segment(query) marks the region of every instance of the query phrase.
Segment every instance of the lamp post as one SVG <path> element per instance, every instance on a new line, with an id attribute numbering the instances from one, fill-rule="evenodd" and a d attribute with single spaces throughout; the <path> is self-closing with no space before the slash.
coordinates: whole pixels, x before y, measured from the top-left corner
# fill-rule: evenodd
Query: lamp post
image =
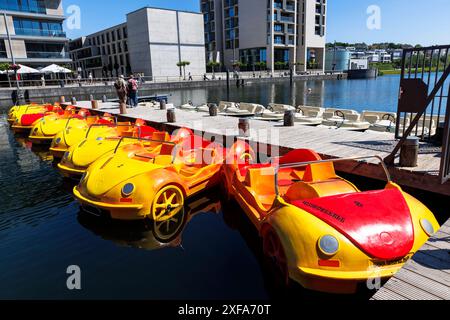
<path id="1" fill-rule="evenodd" d="M 17 94 L 16 105 L 19 105 L 21 97 L 20 86 L 17 74 L 18 69 L 16 67 L 16 62 L 12 46 L 11 36 L 9 30 L 6 13 L 3 13 L 5 25 L 8 41 L 10 52 L 12 62 L 13 70 L 15 75 L 16 83 Z M 9 79 L 9 74 L 8 77 Z"/>

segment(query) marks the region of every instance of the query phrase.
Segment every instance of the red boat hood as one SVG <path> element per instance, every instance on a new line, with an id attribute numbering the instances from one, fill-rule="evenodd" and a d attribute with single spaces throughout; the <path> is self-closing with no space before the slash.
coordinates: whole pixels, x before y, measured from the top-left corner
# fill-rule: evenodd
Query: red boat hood
<path id="1" fill-rule="evenodd" d="M 386 190 L 357 193 L 326 197 L 313 199 L 294 201 L 290 203 L 314 215 L 328 224 L 344 235 L 358 247 L 372 258 L 383 260 L 394 260 L 402 258 L 411 252 L 414 241 L 414 231 L 410 211 L 401 192 L 395 188 Z"/>
<path id="2" fill-rule="evenodd" d="M 21 121 L 22 126 L 30 126 L 36 121 L 44 117 L 46 115 L 42 113 L 38 113 L 36 114 L 26 114 L 22 116 Z"/>

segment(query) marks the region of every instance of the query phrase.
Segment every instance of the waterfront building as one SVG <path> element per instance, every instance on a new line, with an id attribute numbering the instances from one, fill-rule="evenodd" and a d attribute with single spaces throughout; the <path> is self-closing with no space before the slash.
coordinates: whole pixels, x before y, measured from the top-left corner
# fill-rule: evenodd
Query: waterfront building
<path id="1" fill-rule="evenodd" d="M 0 0 L 0 63 L 12 63 L 13 54 L 17 63 L 23 64 L 35 68 L 44 67 L 54 63 L 59 64 L 65 64 L 71 62 L 70 58 L 65 49 L 68 42 L 65 32 L 63 30 L 63 23 L 65 18 L 61 0 L 54 0 L 50 1 L 40 0 Z M 7 31 L 9 31 L 11 42 L 8 38 Z"/>
<path id="2" fill-rule="evenodd" d="M 127 14 L 125 23 L 71 41 L 69 46 L 74 70 L 78 70 L 84 78 L 91 74 L 97 78 L 111 76 L 116 76 L 122 74 L 127 75 L 131 73 L 142 74 L 147 77 L 179 77 L 183 75 L 183 70 L 176 64 L 182 61 L 187 61 L 191 63 L 185 68 L 186 74 L 202 75 L 206 72 L 204 32 L 203 27 L 203 17 L 201 13 L 146 7 Z"/>
<path id="3" fill-rule="evenodd" d="M 200 0 L 201 9 L 204 15 L 206 55 L 208 61 L 216 60 L 219 56 L 222 65 L 229 69 L 239 66 L 248 70 L 257 70 L 260 62 L 265 62 L 269 70 L 294 68 L 298 71 L 318 70 L 323 72 L 325 59 L 326 11 L 326 0 Z"/>

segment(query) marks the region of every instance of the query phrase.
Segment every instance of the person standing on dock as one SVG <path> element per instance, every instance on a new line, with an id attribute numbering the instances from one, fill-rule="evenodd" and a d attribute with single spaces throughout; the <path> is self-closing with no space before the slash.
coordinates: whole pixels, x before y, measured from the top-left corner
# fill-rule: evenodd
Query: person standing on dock
<path id="1" fill-rule="evenodd" d="M 120 75 L 114 85 L 119 99 L 119 103 L 121 104 L 125 104 L 126 106 L 127 99 L 127 95 L 128 91 L 127 88 L 127 84 L 125 80 L 123 75 Z"/>
<path id="2" fill-rule="evenodd" d="M 133 75 L 130 75 L 130 79 L 128 81 L 128 95 L 130 102 L 131 107 L 137 107 L 138 103 L 138 84 Z"/>

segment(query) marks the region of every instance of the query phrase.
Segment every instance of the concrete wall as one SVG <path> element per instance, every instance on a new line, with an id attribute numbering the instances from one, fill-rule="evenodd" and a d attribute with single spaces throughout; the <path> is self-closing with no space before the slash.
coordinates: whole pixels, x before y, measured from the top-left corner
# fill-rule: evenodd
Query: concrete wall
<path id="1" fill-rule="evenodd" d="M 128 15 L 127 17 L 130 59 L 133 72 L 144 72 L 146 76 L 163 77 L 180 77 L 180 68 L 176 65 L 180 61 L 188 61 L 192 64 L 186 67 L 186 75 L 190 72 L 194 75 L 204 74 L 206 71 L 203 18 L 201 14 L 151 8 L 144 8 Z"/>
<path id="2" fill-rule="evenodd" d="M 133 73 L 143 73 L 147 76 L 152 76 L 152 69 L 151 64 L 152 58 L 150 52 L 150 37 L 148 29 L 149 21 L 148 11 L 144 10 L 139 10 L 127 15 L 128 42 L 128 46 L 131 68 Z"/>
<path id="3" fill-rule="evenodd" d="M 12 49 L 14 53 L 14 57 L 17 59 L 23 58 L 27 58 L 26 48 L 24 40 L 12 40 L 11 43 Z M 11 53 L 8 40 L 5 40 L 6 51 L 7 53 L 8 58 L 11 58 Z"/>
<path id="4" fill-rule="evenodd" d="M 11 35 L 14 35 L 15 33 L 14 25 L 12 16 L 6 16 L 6 19 L 9 31 Z M 0 34 L 4 35 L 8 34 L 7 33 L 4 16 L 2 14 L 0 17 Z"/>
<path id="5" fill-rule="evenodd" d="M 46 11 L 48 15 L 52 15 L 63 16 L 64 14 L 62 0 L 46 0 L 46 7 L 47 7 Z"/>
<path id="6" fill-rule="evenodd" d="M 265 3 L 261 6 L 261 0 L 246 0 L 239 3 L 239 35 L 240 49 L 263 47 L 267 47 L 267 7 Z"/>

